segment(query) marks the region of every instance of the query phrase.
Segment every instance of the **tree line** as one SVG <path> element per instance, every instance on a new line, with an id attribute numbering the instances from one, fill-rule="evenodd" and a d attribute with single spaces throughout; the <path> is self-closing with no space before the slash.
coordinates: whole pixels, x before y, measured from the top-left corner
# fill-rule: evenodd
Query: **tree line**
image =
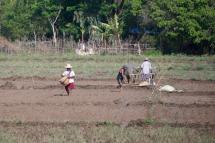
<path id="1" fill-rule="evenodd" d="M 19 40 L 28 39 L 32 40 L 47 39 L 52 39 L 54 45 L 57 41 L 57 38 L 71 38 L 77 41 L 79 40 L 83 42 L 91 40 L 100 41 L 105 44 L 114 41 L 120 46 L 122 40 L 132 42 L 139 42 L 148 43 L 159 49 L 165 54 L 175 53 L 198 54 L 214 54 L 215 46 L 215 4 L 214 0 L 4 0 L 0 2 L 0 35 L 10 40 Z"/>

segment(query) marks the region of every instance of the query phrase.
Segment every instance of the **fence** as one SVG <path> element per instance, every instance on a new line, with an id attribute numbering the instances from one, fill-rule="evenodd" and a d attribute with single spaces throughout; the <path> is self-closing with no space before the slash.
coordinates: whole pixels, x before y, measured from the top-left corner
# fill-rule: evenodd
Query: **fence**
<path id="1" fill-rule="evenodd" d="M 58 40 L 57 44 L 55 45 L 50 41 L 18 41 L 11 43 L 6 43 L 2 44 L 0 41 L 0 53 L 9 54 L 27 53 L 31 54 L 38 53 L 42 54 L 57 53 L 66 53 L 74 51 L 77 49 L 81 49 L 86 52 L 90 49 L 94 51 L 93 53 L 96 54 L 120 54 L 118 53 L 125 54 L 129 54 L 127 53 L 136 54 L 141 54 L 143 51 L 152 49 L 149 44 L 143 44 L 139 43 L 133 44 L 124 42 L 119 46 L 112 44 L 108 44 L 104 45 L 103 43 L 99 43 L 91 41 L 84 43 L 76 42 L 72 40 Z"/>

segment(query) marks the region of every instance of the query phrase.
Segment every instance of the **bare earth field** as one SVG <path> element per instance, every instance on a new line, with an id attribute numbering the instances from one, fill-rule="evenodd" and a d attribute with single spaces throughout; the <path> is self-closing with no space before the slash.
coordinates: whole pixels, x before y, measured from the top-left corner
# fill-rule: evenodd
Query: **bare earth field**
<path id="1" fill-rule="evenodd" d="M 161 84 L 169 84 L 179 89 L 185 90 L 183 93 L 168 93 L 155 91 L 153 95 L 151 89 L 129 85 L 124 86 L 121 90 L 116 88 L 116 80 L 101 80 L 85 79 L 77 80 L 77 85 L 76 89 L 72 91 L 72 96 L 65 96 L 64 88 L 55 79 L 35 78 L 16 78 L 8 78 L 0 79 L 0 121 L 5 122 L 53 122 L 58 123 L 71 122 L 75 123 L 82 122 L 91 122 L 95 123 L 102 122 L 110 122 L 125 126 L 131 126 L 136 125 L 141 126 L 146 122 L 143 122 L 150 119 L 158 125 L 167 124 L 173 126 L 204 127 L 214 129 L 215 127 L 215 83 L 210 81 L 204 81 L 182 80 L 175 79 L 163 80 Z"/>
<path id="2" fill-rule="evenodd" d="M 141 64 L 145 56 L 130 55 L 126 56 L 122 55 L 109 55 L 80 57 L 73 53 L 69 53 L 61 55 L 46 54 L 48 55 L 23 53 L 23 55 L 11 55 L 0 54 L 0 65 L 1 69 L 0 76 L 0 143 L 215 143 L 215 113 L 215 56 L 187 56 L 181 55 L 159 56 L 149 56 L 157 72 L 156 78 L 157 88 L 161 85 L 173 85 L 176 89 L 185 91 L 180 93 L 170 93 L 162 92 L 149 88 L 125 84 L 121 90 L 116 88 L 117 84 L 115 78 L 119 68 L 126 63 L 131 63 L 137 66 Z M 71 63 L 77 75 L 76 83 L 77 87 L 72 92 L 72 96 L 67 96 L 63 86 L 59 84 L 58 80 L 59 74 L 63 72 L 65 63 Z"/>

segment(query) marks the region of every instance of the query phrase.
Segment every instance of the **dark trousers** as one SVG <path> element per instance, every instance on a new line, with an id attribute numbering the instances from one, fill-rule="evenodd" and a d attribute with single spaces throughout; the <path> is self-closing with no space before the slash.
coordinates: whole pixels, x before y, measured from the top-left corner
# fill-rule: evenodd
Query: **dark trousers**
<path id="1" fill-rule="evenodd" d="M 117 78 L 116 78 L 119 85 L 121 85 L 124 79 L 122 73 L 118 73 Z"/>

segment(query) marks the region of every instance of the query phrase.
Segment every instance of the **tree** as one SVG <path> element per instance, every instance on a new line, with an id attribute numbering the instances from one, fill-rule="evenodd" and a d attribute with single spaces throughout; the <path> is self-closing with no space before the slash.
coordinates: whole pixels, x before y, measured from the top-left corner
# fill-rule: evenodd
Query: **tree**
<path id="1" fill-rule="evenodd" d="M 106 43 L 109 38 L 113 35 L 118 47 L 122 48 L 121 42 L 120 35 L 122 31 L 122 22 L 121 24 L 118 17 L 115 13 L 114 17 L 109 19 L 108 22 L 109 23 L 100 22 L 96 25 L 92 25 L 92 30 L 97 32 L 100 33 L 102 41 L 104 42 L 106 48 Z"/>
<path id="2" fill-rule="evenodd" d="M 29 22 L 30 20 L 30 25 L 31 31 L 29 32 L 33 33 L 34 37 L 35 45 L 36 47 L 36 43 L 39 37 L 41 38 L 44 37 L 45 34 L 49 32 L 49 27 L 48 29 L 49 22 L 47 20 L 43 20 L 46 18 L 43 15 L 43 3 L 42 3 L 39 1 L 34 1 L 31 6 L 31 13 L 32 13 Z"/>
<path id="3" fill-rule="evenodd" d="M 75 11 L 74 14 L 73 21 L 74 21 L 79 24 L 81 33 L 81 40 L 83 44 L 84 42 L 84 34 L 86 30 L 85 29 L 85 25 L 87 21 L 87 20 L 86 16 L 85 18 L 82 11 Z"/>
<path id="4" fill-rule="evenodd" d="M 43 12 L 44 16 L 47 18 L 51 26 L 52 30 L 53 38 L 53 42 L 54 46 L 55 46 L 57 42 L 56 33 L 56 29 L 55 25 L 60 15 L 62 8 L 61 3 L 57 1 L 48 0 L 44 0 L 43 2 L 42 0 Z"/>
<path id="5" fill-rule="evenodd" d="M 13 40 L 18 39 L 16 38 L 22 39 L 24 36 L 29 34 L 30 29 L 29 18 L 31 15 L 30 7 L 30 3 L 28 1 L 20 0 L 6 0 L 1 3 L 1 10 L 2 12 L 0 18 L 0 24 L 2 28 L 1 33 L 4 36 Z"/>
<path id="6" fill-rule="evenodd" d="M 214 41 L 215 23 L 215 10 L 212 4 L 212 1 L 208 0 L 168 0 L 162 1 L 164 0 L 154 0 L 154 2 L 151 2 L 151 16 L 158 26 L 158 27 L 162 29 L 161 36 L 161 40 L 164 44 L 162 45 L 164 52 L 168 53 L 173 51 L 177 52 L 194 53 L 198 54 L 203 53 L 205 48 L 206 48 Z"/>
<path id="7" fill-rule="evenodd" d="M 112 34 L 114 35 L 117 42 L 117 45 L 121 48 L 122 48 L 120 34 L 121 36 L 122 30 L 122 23 L 123 25 L 122 21 L 120 24 L 119 16 L 118 18 L 117 14 L 115 14 L 113 19 L 112 17 L 108 22 L 109 26 L 107 27 L 109 27 Z"/>

